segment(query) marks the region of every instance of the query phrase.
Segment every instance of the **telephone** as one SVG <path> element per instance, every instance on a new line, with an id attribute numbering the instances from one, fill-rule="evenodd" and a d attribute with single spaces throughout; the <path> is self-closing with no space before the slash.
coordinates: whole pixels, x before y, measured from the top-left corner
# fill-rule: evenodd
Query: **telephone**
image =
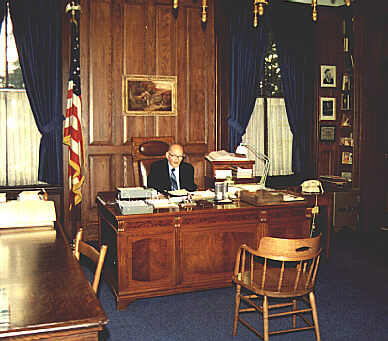
<path id="1" fill-rule="evenodd" d="M 301 185 L 302 189 L 302 193 L 313 194 L 320 194 L 324 193 L 324 191 L 321 182 L 317 180 L 306 180 L 308 181 L 304 181 Z"/>

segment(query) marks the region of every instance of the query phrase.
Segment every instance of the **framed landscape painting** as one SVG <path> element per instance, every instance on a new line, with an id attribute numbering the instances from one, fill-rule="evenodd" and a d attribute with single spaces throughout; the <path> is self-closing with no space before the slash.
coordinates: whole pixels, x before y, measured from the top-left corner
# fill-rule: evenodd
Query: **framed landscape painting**
<path id="1" fill-rule="evenodd" d="M 154 115 L 177 115 L 177 100 L 176 96 L 177 90 L 177 76 L 164 76 L 142 75 L 123 75 L 123 115 L 137 115 L 141 116 Z"/>

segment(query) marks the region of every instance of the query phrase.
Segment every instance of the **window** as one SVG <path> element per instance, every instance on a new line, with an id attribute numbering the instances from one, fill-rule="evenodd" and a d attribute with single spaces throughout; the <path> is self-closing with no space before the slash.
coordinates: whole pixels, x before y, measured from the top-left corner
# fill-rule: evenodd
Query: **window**
<path id="1" fill-rule="evenodd" d="M 260 92 L 258 97 L 249 123 L 243 139 L 248 141 L 259 151 L 268 156 L 271 161 L 269 173 L 270 176 L 287 175 L 292 175 L 292 134 L 289 126 L 283 94 L 280 71 L 277 54 L 272 32 L 270 30 L 265 60 L 263 76 L 260 85 Z M 263 164 L 258 163 L 255 172 L 256 175 L 262 175 L 263 171 Z M 248 150 L 248 156 L 252 159 L 256 159 L 252 152 Z"/>
<path id="2" fill-rule="evenodd" d="M 36 126 L 27 95 L 25 90 L 15 42 L 12 30 L 12 23 L 8 10 L 8 15 L 1 25 L 0 38 L 0 152 L 0 186 L 8 186 L 29 185 L 38 184 L 39 145 L 41 136 Z"/>

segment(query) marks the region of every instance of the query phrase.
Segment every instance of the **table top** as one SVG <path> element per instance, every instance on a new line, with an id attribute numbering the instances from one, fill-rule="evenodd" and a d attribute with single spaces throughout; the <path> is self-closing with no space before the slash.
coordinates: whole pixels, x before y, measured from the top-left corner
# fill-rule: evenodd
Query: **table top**
<path id="1" fill-rule="evenodd" d="M 55 230 L 40 229 L 32 229 L 13 231 L 8 229 L 0 232 L 0 307 L 1 311 L 0 332 L 0 338 L 30 334 L 54 332 L 83 328 L 99 327 L 107 322 L 107 317 L 91 287 L 79 263 L 73 255 L 60 227 Z"/>

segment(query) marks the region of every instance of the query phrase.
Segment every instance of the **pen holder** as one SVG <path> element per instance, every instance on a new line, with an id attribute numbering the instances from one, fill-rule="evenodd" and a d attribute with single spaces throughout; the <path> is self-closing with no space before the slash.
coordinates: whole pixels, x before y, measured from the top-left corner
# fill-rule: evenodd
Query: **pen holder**
<path id="1" fill-rule="evenodd" d="M 222 200 L 227 199 L 228 195 L 227 196 L 228 190 L 228 184 L 223 182 L 218 182 L 220 183 L 215 183 L 215 200 Z"/>

